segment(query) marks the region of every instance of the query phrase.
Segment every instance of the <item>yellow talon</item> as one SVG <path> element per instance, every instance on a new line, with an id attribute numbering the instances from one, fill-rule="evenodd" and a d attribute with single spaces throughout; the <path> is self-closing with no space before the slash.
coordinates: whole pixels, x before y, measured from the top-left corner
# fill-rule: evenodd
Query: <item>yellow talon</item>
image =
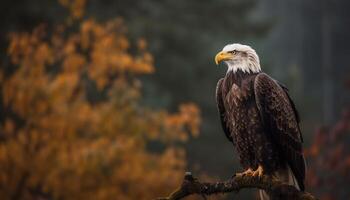
<path id="1" fill-rule="evenodd" d="M 252 172 L 252 176 L 257 176 L 261 177 L 263 174 L 263 168 L 260 164 L 257 169 L 258 170 L 256 170 Z"/>
<path id="2" fill-rule="evenodd" d="M 243 176 L 248 175 L 252 175 L 253 171 L 251 168 L 249 168 L 245 171 L 240 173 L 236 173 L 236 176 Z"/>

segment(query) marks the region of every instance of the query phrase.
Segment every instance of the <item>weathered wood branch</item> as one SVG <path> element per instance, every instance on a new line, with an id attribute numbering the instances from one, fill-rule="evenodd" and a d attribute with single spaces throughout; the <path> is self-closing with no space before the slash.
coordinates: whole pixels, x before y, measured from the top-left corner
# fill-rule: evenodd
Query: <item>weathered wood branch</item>
<path id="1" fill-rule="evenodd" d="M 249 176 L 235 176 L 230 179 L 226 181 L 213 183 L 204 182 L 200 182 L 198 179 L 194 178 L 190 172 L 186 172 L 181 187 L 176 190 L 167 197 L 159 198 L 156 200 L 179 200 L 187 196 L 194 194 L 203 195 L 201 196 L 223 193 L 238 192 L 242 189 L 247 188 L 256 188 L 265 190 L 270 196 L 272 200 L 316 200 L 317 198 L 310 194 L 306 192 L 302 192 L 298 190 L 293 186 L 285 184 L 278 180 L 272 178 L 268 176 L 257 177 Z"/>

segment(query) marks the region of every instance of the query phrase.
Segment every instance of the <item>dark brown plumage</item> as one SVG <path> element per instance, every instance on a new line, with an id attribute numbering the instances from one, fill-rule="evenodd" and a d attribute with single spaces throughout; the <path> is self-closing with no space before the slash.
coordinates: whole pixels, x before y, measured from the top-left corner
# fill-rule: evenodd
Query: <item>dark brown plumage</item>
<path id="1" fill-rule="evenodd" d="M 264 73 L 247 73 L 239 70 L 235 72 L 229 70 L 224 78 L 220 79 L 217 85 L 216 94 L 217 103 L 223 129 L 226 136 L 234 145 L 239 155 L 242 166 L 246 169 L 250 168 L 255 169 L 260 165 L 263 167 L 265 174 L 271 174 L 281 169 L 286 169 L 288 165 L 295 177 L 301 190 L 304 190 L 305 168 L 304 158 L 302 152 L 302 138 L 299 126 L 299 116 L 293 102 L 289 96 L 287 89 Z"/>

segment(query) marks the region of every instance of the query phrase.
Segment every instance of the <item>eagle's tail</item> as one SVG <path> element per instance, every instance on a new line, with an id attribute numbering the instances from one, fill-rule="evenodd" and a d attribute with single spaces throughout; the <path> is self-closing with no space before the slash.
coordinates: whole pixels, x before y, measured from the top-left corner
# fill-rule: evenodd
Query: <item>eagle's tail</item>
<path id="1" fill-rule="evenodd" d="M 299 190 L 300 190 L 300 188 L 298 184 L 297 180 L 294 175 L 290 167 L 288 165 L 286 169 L 281 169 L 273 174 L 273 178 L 274 177 L 285 183 L 287 183 L 294 186 Z M 263 200 L 270 200 L 270 198 L 268 194 L 263 190 L 259 190 L 260 199 Z"/>

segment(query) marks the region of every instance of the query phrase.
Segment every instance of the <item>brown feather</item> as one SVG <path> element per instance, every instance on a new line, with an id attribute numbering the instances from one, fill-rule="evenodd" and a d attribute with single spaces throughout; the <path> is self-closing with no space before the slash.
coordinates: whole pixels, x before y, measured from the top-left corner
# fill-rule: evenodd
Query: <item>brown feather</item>
<path id="1" fill-rule="evenodd" d="M 234 143 L 240 159 L 241 164 L 245 168 L 257 168 L 258 165 L 262 165 L 266 173 L 273 173 L 281 169 L 285 169 L 289 165 L 298 182 L 300 189 L 304 189 L 305 168 L 304 159 L 302 152 L 302 138 L 299 126 L 299 117 L 294 104 L 288 94 L 286 88 L 279 85 L 279 84 L 264 73 L 247 73 L 240 71 L 236 72 L 228 72 L 224 78 L 220 79 L 217 85 L 216 96 L 221 122 L 224 132 L 228 139 Z"/>

